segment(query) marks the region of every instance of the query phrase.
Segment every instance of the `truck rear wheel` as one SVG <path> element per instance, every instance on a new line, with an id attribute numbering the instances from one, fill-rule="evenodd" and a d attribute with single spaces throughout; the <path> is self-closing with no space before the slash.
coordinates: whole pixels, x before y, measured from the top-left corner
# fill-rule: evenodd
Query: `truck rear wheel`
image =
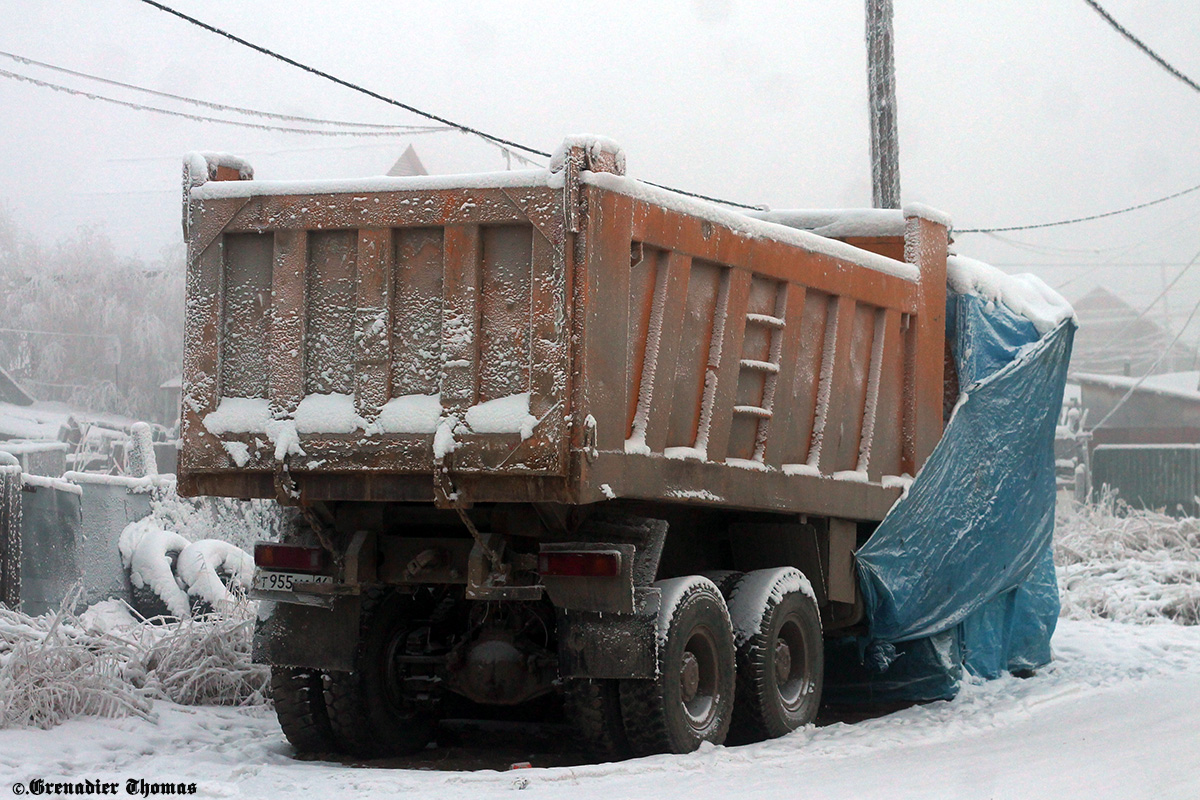
<path id="1" fill-rule="evenodd" d="M 411 627 L 411 622 L 418 614 L 418 601 L 410 595 L 392 593 L 377 601 L 365 599 L 359 648 L 356 654 L 354 672 L 330 672 L 326 688 L 325 698 L 333 733 L 344 749 L 351 754 L 363 758 L 376 758 L 413 753 L 424 749 L 433 737 L 435 721 L 430 713 L 414 707 L 406 691 L 395 657 L 402 655 Z"/>
<path id="2" fill-rule="evenodd" d="M 734 589 L 730 602 L 730 614 L 734 622 L 737 645 L 737 701 L 734 711 L 731 737 L 740 743 L 778 737 L 811 723 L 815 719 L 821 699 L 824 665 L 822 627 L 816 599 L 802 588 L 808 583 L 796 568 L 758 570 L 747 574 Z"/>
<path id="3" fill-rule="evenodd" d="M 574 679 L 566 682 L 564 701 L 564 710 L 568 719 L 577 729 L 587 750 L 592 754 L 615 760 L 626 758 L 631 754 L 622 716 L 619 681 L 608 679 Z"/>
<path id="4" fill-rule="evenodd" d="M 271 693 L 278 720 L 285 736 L 298 753 L 332 752 L 336 749 L 332 728 L 326 711 L 321 672 L 305 668 L 290 668 L 272 667 L 271 680 Z"/>
<path id="5" fill-rule="evenodd" d="M 735 661 L 731 622 L 726 605 L 716 585 L 706 577 L 692 576 L 656 582 L 662 593 L 658 627 L 660 640 L 657 677 L 653 680 L 637 679 L 623 680 L 620 685 L 622 714 L 632 750 L 638 755 L 668 752 L 683 753 L 694 751 L 702 742 L 723 743 L 728 732 L 733 708 L 735 681 Z"/>

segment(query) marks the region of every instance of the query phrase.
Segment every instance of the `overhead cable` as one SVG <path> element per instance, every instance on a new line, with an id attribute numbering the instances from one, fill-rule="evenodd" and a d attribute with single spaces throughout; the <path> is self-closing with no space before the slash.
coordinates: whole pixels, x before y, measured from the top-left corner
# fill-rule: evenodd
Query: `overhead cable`
<path id="1" fill-rule="evenodd" d="M 50 82 L 24 75 L 0 69 L 0 77 L 6 77 L 56 91 L 133 109 L 201 122 L 209 122 L 253 129 L 331 137 L 343 136 L 358 137 L 388 137 L 394 139 L 399 136 L 407 136 L 442 132 L 452 129 L 447 127 L 423 126 L 398 127 L 385 131 L 317 129 L 274 125 L 227 119 L 156 107 L 119 99 Z"/>
<path id="2" fill-rule="evenodd" d="M 480 137 L 504 148 L 511 148 L 536 156 L 550 158 L 552 154 L 511 140 L 502 138 L 478 129 L 420 109 L 416 107 L 298 61 L 261 45 L 256 44 L 234 34 L 190 16 L 155 0 L 140 0 L 144 3 L 196 26 L 287 64 L 351 90 L 403 109 L 423 117 Z M 761 210 L 761 206 L 745 204 L 683 190 L 647 181 L 642 182 L 678 194 L 745 209 Z"/>
<path id="3" fill-rule="evenodd" d="M 313 124 L 332 125 L 344 127 L 392 131 L 399 130 L 409 132 L 415 128 L 422 127 L 431 130 L 445 130 L 445 127 L 401 125 L 359 122 L 308 117 L 278 113 L 218 103 L 156 90 L 62 67 L 8 52 L 0 51 L 0 56 L 6 57 L 25 65 L 32 65 L 80 78 L 151 95 L 216 110 L 227 111 L 270 119 Z"/>
<path id="4" fill-rule="evenodd" d="M 1126 324 L 1115 334 L 1111 338 L 1115 341 L 1121 341 L 1126 334 L 1161 300 L 1168 295 L 1170 291 L 1189 271 L 1200 259 L 1200 250 L 1193 257 L 1161 292 L 1132 320 Z"/>
<path id="5" fill-rule="evenodd" d="M 1090 6 L 1107 22 L 1124 37 L 1136 46 L 1173 76 L 1180 80 L 1194 90 L 1200 91 L 1200 84 L 1188 77 L 1160 56 L 1116 20 L 1102 7 L 1094 0 L 1083 0 Z"/>
<path id="6" fill-rule="evenodd" d="M 511 140 L 501 138 L 477 129 L 422 110 L 295 60 L 263 46 L 256 44 L 229 32 L 204 22 L 154 0 L 140 0 L 144 3 L 199 27 L 263 54 L 344 87 L 426 118 L 497 143 L 509 146 L 533 155 L 549 158 L 551 153 L 538 150 Z"/>
<path id="7" fill-rule="evenodd" d="M 1170 195 L 1117 210 L 1081 217 L 1058 221 L 1026 225 L 984 228 L 955 229 L 954 233 L 982 233 L 986 234 L 1025 230 L 1029 230 L 1060 226 L 1095 220 L 1118 215 L 1153 206 L 1200 190 L 1200 184 Z"/>

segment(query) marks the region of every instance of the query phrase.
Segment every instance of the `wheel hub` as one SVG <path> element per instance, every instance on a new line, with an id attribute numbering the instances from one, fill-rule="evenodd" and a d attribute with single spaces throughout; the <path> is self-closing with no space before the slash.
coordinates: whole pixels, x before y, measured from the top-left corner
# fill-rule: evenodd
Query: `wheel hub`
<path id="1" fill-rule="evenodd" d="M 685 652 L 682 659 L 681 680 L 681 694 L 684 703 L 689 703 L 696 697 L 700 682 L 700 667 L 699 662 L 694 654 L 690 652 Z"/>
<path id="2" fill-rule="evenodd" d="M 780 640 L 776 642 L 774 664 L 776 680 L 781 684 L 787 681 L 791 674 L 792 666 L 792 657 L 791 650 L 786 641 Z"/>

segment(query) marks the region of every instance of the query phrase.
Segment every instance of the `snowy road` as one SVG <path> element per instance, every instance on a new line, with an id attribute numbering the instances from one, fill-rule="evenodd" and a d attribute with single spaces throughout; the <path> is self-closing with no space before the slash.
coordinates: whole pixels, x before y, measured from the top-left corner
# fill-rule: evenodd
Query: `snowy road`
<path id="1" fill-rule="evenodd" d="M 14 782 L 103 780 L 124 782 L 129 779 L 196 783 L 199 797 L 379 797 L 464 798 L 509 797 L 523 785 L 528 798 L 646 798 L 699 800 L 736 797 L 821 798 L 1200 798 L 1200 628 L 1168 625 L 1140 626 L 1062 620 L 1054 640 L 1057 662 L 1029 680 L 1009 678 L 966 687 L 955 701 L 911 708 L 854 724 L 838 723 L 795 733 L 777 741 L 737 748 L 708 748 L 688 756 L 659 756 L 620 763 L 501 772 L 419 770 L 294 761 L 270 711 L 183 707 L 158 703 L 158 725 L 134 719 L 72 721 L 53 730 L 0 730 L 0 793 L 9 793 Z"/>

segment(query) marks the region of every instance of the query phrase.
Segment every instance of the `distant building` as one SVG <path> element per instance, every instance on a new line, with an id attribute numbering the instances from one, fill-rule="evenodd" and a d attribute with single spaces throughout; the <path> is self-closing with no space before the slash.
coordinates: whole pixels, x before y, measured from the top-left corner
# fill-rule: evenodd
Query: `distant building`
<path id="1" fill-rule="evenodd" d="M 1075 336 L 1071 366 L 1072 372 L 1140 377 L 1149 372 L 1156 374 L 1193 370 L 1200 366 L 1195 348 L 1180 342 L 1175 343 L 1161 362 L 1155 365 L 1176 335 L 1151 317 L 1154 312 L 1139 318 L 1139 311 L 1106 289 L 1098 287 L 1073 304 L 1081 324 Z"/>
<path id="2" fill-rule="evenodd" d="M 409 145 L 392 167 L 387 173 L 388 176 L 397 177 L 422 176 L 429 174 L 412 145 Z"/>
<path id="3" fill-rule="evenodd" d="M 35 402 L 35 398 L 23 389 L 7 371 L 0 367 L 0 402 L 8 403 L 19 406 L 30 406 Z"/>

